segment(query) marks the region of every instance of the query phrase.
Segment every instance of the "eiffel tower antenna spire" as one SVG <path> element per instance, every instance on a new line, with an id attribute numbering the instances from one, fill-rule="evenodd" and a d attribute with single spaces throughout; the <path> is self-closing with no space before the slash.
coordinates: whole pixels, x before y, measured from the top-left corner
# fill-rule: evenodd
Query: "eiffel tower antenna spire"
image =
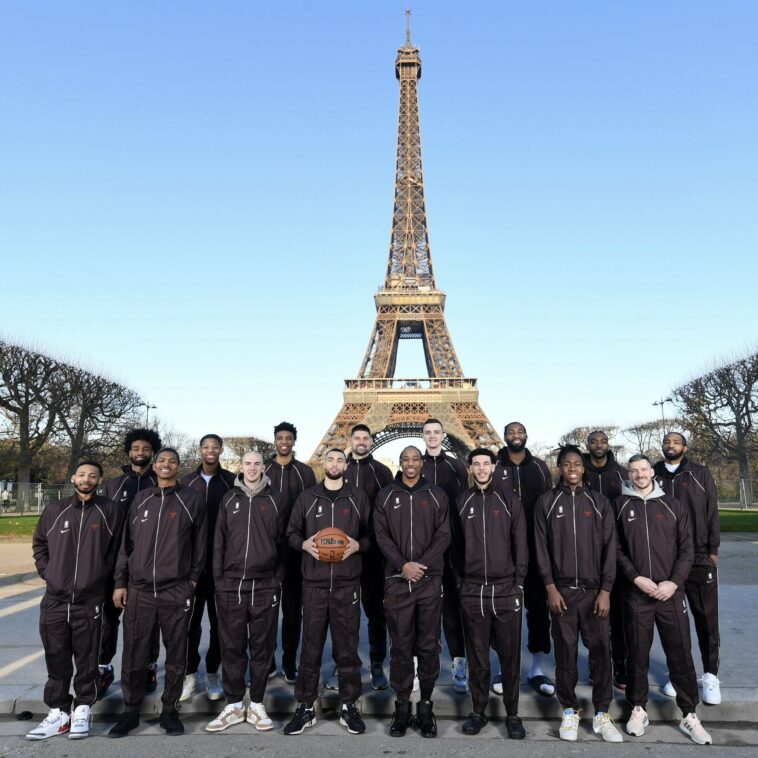
<path id="1" fill-rule="evenodd" d="M 444 444 L 461 456 L 474 447 L 500 447 L 503 443 L 479 405 L 477 379 L 465 377 L 453 345 L 444 316 L 445 293 L 437 289 L 432 263 L 425 202 L 419 119 L 418 85 L 421 75 L 420 51 L 412 45 L 410 33 L 410 10 L 406 10 L 406 44 L 397 51 L 395 74 L 400 86 L 396 171 L 390 247 L 384 285 L 374 296 L 377 314 L 369 343 L 356 379 L 345 380 L 344 405 L 311 458 L 311 465 L 320 466 L 323 453 L 331 447 L 347 448 L 352 425 L 366 423 L 374 434 L 374 448 L 394 439 L 405 437 L 420 437 L 423 421 L 432 416 L 443 422 L 447 436 Z M 400 339 L 419 339 L 422 343 L 428 376 L 417 378 L 396 378 L 395 371 Z"/>

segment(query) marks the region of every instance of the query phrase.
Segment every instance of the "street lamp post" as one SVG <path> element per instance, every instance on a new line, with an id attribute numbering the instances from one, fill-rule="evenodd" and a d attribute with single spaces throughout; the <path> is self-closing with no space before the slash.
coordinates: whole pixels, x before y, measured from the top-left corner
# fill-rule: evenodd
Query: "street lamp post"
<path id="1" fill-rule="evenodd" d="M 157 409 L 158 406 L 152 405 L 148 402 L 144 402 L 139 405 L 146 408 L 146 420 L 145 424 L 146 428 L 149 428 L 149 411 L 152 409 Z"/>
<path id="2" fill-rule="evenodd" d="M 660 406 L 661 410 L 662 420 L 662 424 L 664 435 L 666 431 L 665 420 L 664 407 L 667 402 L 672 404 L 672 398 L 666 397 L 667 398 L 662 398 L 651 405 L 656 406 Z"/>

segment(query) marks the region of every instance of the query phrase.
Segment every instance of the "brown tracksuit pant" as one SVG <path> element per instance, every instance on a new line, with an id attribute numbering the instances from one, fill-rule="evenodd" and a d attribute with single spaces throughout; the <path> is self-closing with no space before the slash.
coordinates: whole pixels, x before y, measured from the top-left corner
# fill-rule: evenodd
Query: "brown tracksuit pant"
<path id="1" fill-rule="evenodd" d="M 465 629 L 469 671 L 469 683 L 471 688 L 473 711 L 483 714 L 489 701 L 490 671 L 490 647 L 495 650 L 500 662 L 503 687 L 503 700 L 508 716 L 517 716 L 519 699 L 523 594 L 506 594 L 493 586 L 480 588 L 480 592 L 475 595 L 461 594 L 461 604 Z"/>
<path id="2" fill-rule="evenodd" d="M 44 702 L 50 708 L 58 708 L 69 713 L 72 703 L 70 689 L 71 679 L 74 678 L 74 689 L 73 706 L 94 704 L 96 697 L 96 680 L 98 673 L 98 660 L 103 618 L 103 599 L 71 604 L 52 598 L 46 594 L 41 601 L 39 628 L 45 654 L 48 677 L 44 690 Z M 74 662 L 76 666 L 76 673 L 74 677 Z"/>
<path id="3" fill-rule="evenodd" d="M 720 657 L 719 608 L 719 592 L 718 569 L 714 566 L 696 565 L 692 567 L 685 584 L 685 591 L 691 610 L 701 653 L 704 672 L 718 675 Z"/>
<path id="4" fill-rule="evenodd" d="M 412 690 L 414 675 L 414 655 L 418 656 L 418 674 L 422 699 L 430 699 L 440 670 L 440 637 L 443 594 L 441 577 L 430 577 L 412 585 L 409 592 L 409 582 L 397 581 L 385 589 L 384 603 L 391 643 L 390 660 L 390 683 L 400 702 L 408 702 Z"/>
<path id="5" fill-rule="evenodd" d="M 384 594 L 384 557 L 373 542 L 371 546 L 363 556 L 361 577 L 362 605 L 367 619 L 370 662 L 374 664 L 383 664 L 387 654 L 387 623 L 383 604 Z"/>
<path id="6" fill-rule="evenodd" d="M 282 654 L 282 667 L 296 668 L 297 649 L 301 639 L 303 593 L 302 572 L 302 555 L 300 551 L 290 549 L 286 573 L 282 586 L 281 610 L 282 614 L 281 634 Z"/>
<path id="7" fill-rule="evenodd" d="M 191 581 L 187 580 L 173 587 L 153 592 L 129 587 L 124 615 L 123 648 L 121 681 L 126 711 L 138 710 L 146 694 L 147 680 L 147 670 L 155 628 L 159 627 L 166 653 L 164 690 L 161 698 L 164 708 L 175 708 L 181 694 L 186 667 L 188 632 L 194 601 L 194 592 Z"/>
<path id="8" fill-rule="evenodd" d="M 545 586 L 536 564 L 531 558 L 535 549 L 532 544 L 529 549 L 530 553 L 530 561 L 524 584 L 524 603 L 526 607 L 527 639 L 527 647 L 530 653 L 543 653 L 548 654 L 550 650 L 550 617 Z"/>
<path id="9" fill-rule="evenodd" d="M 215 603 L 215 589 L 213 578 L 206 572 L 199 578 L 195 593 L 195 602 L 188 634 L 187 674 L 197 673 L 201 658 L 199 651 L 202 635 L 202 623 L 204 612 L 207 606 L 209 627 L 209 643 L 205 659 L 206 673 L 217 673 L 221 662 L 219 642 L 217 611 Z"/>
<path id="10" fill-rule="evenodd" d="M 610 594 L 610 612 L 609 617 L 612 661 L 614 674 L 621 683 L 626 683 L 626 670 L 627 648 L 625 637 L 625 627 L 623 614 L 625 585 L 625 579 L 617 577 Z"/>
<path id="11" fill-rule="evenodd" d="M 250 688 L 251 701 L 258 703 L 263 700 L 270 670 L 276 647 L 278 618 L 281 594 L 278 582 L 271 580 L 263 580 L 253 585 L 252 591 L 242 593 L 216 592 L 215 606 L 217 610 L 223 685 L 228 702 L 237 703 L 242 701 L 245 691 L 245 674 L 249 664 L 251 669 Z"/>
<path id="12" fill-rule="evenodd" d="M 456 575 L 446 561 L 443 572 L 443 578 L 444 594 L 442 608 L 442 626 L 450 658 L 465 657 L 466 653 L 466 640 L 464 622 L 461 605 L 461 600 L 458 592 Z"/>
<path id="13" fill-rule="evenodd" d="M 608 617 L 601 619 L 594 614 L 594 607 L 597 590 L 574 589 L 561 587 L 559 590 L 568 609 L 561 616 L 551 613 L 556 669 L 556 696 L 562 707 L 578 710 L 580 706 L 576 696 L 575 689 L 578 679 L 578 643 L 580 634 L 588 653 L 593 686 L 592 699 L 595 711 L 607 712 L 612 699 L 612 672 Z"/>
<path id="14" fill-rule="evenodd" d="M 117 651 L 118 633 L 122 609 L 117 609 L 113 603 L 112 597 L 113 593 L 113 586 L 112 581 L 106 591 L 106 596 L 104 602 L 104 613 L 99 663 L 106 666 L 111 663 Z M 158 660 L 160 649 L 160 635 L 157 627 L 152 639 L 150 658 L 150 663 Z"/>
<path id="15" fill-rule="evenodd" d="M 670 679 L 676 691 L 676 703 L 685 715 L 694 711 L 699 700 L 697 680 L 691 654 L 691 643 L 688 608 L 684 592 L 679 590 L 667 601 L 663 602 L 652 599 L 634 587 L 626 593 L 624 612 L 628 650 L 626 698 L 631 705 L 645 707 L 648 694 L 649 655 L 653 640 L 654 628 L 657 627 L 669 670 Z"/>
<path id="16" fill-rule="evenodd" d="M 318 695 L 318 689 L 323 652 L 327 631 L 331 633 L 333 657 L 338 667 L 339 692 L 342 703 L 354 703 L 361 695 L 361 662 L 358 652 L 360 627 L 361 591 L 360 583 L 334 588 L 303 586 L 303 624 L 299 671 L 294 693 L 297 701 L 312 705 Z"/>

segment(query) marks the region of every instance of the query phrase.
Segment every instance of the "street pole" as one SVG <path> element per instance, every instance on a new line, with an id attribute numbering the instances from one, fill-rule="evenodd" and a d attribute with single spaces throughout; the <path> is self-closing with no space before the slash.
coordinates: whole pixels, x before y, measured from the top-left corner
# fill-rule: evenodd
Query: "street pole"
<path id="1" fill-rule="evenodd" d="M 662 398 L 658 401 L 655 402 L 651 405 L 656 406 L 660 406 L 661 410 L 662 422 L 662 427 L 665 436 L 666 430 L 666 426 L 664 410 L 665 403 L 669 402 L 673 402 L 671 398 L 667 397 L 668 398 Z"/>

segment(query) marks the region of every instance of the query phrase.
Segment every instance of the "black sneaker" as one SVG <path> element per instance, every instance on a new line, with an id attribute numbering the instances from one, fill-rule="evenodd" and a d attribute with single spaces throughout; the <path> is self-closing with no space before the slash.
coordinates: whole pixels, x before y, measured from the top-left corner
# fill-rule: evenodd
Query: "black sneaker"
<path id="1" fill-rule="evenodd" d="M 108 689 L 114 680 L 114 674 L 112 666 L 108 666 L 107 668 L 100 668 L 96 680 L 97 700 L 103 699 Z"/>
<path id="2" fill-rule="evenodd" d="M 307 728 L 313 726 L 316 722 L 315 713 L 313 707 L 301 702 L 297 706 L 294 714 L 290 722 L 284 727 L 283 732 L 286 735 L 295 735 L 300 734 Z"/>
<path id="3" fill-rule="evenodd" d="M 108 736 L 112 738 L 119 738 L 127 736 L 130 731 L 138 726 L 140 722 L 139 711 L 125 711 L 116 723 L 108 732 Z"/>
<path id="4" fill-rule="evenodd" d="M 371 665 L 371 676 L 372 688 L 375 690 L 383 690 L 388 688 L 388 681 L 385 675 L 382 663 L 375 663 Z"/>
<path id="5" fill-rule="evenodd" d="M 484 714 L 472 712 L 462 726 L 463 733 L 470 736 L 477 735 L 488 722 L 488 720 Z"/>
<path id="6" fill-rule="evenodd" d="M 520 718 L 516 716 L 506 716 L 506 729 L 510 739 L 519 740 L 523 740 L 526 735 L 525 729 Z"/>
<path id="7" fill-rule="evenodd" d="M 161 728 L 165 730 L 167 735 L 174 736 L 184 734 L 184 727 L 175 708 L 164 709 L 161 714 L 159 723 Z"/>
<path id="8" fill-rule="evenodd" d="M 147 674 L 147 680 L 146 693 L 152 693 L 157 690 L 157 663 L 153 662 L 148 665 Z"/>
<path id="9" fill-rule="evenodd" d="M 343 703 L 340 715 L 340 724 L 345 727 L 350 734 L 364 734 L 366 730 L 366 726 L 359 713 L 354 703 Z"/>
<path id="10" fill-rule="evenodd" d="M 423 738 L 433 738 L 437 737 L 437 728 L 436 719 L 433 713 L 433 702 L 429 700 L 424 701 L 419 701 L 417 705 L 417 724 Z"/>
<path id="11" fill-rule="evenodd" d="M 389 731 L 390 736 L 395 737 L 400 737 L 405 736 L 407 729 L 411 722 L 411 706 L 409 702 L 404 702 L 396 701 L 395 706 L 395 710 Z"/>
<path id="12" fill-rule="evenodd" d="M 298 673 L 297 667 L 293 664 L 294 665 L 289 665 L 282 662 L 282 672 L 286 682 L 290 684 L 294 684 L 297 681 Z"/>

